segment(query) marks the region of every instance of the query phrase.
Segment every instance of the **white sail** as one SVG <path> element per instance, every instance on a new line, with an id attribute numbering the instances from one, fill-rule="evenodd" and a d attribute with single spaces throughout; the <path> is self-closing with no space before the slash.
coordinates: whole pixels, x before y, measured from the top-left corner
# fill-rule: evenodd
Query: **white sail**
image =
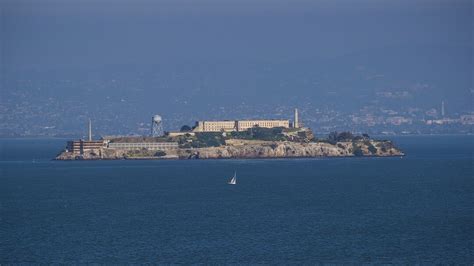
<path id="1" fill-rule="evenodd" d="M 235 185 L 236 183 L 236 173 L 234 173 L 234 175 L 228 183 L 228 184 Z"/>

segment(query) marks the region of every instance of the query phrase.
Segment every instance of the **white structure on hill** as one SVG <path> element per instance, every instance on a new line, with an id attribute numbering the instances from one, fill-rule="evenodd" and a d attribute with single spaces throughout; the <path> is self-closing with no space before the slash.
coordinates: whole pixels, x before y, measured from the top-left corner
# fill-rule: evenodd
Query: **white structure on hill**
<path id="1" fill-rule="evenodd" d="M 299 109 L 295 108 L 294 113 L 294 118 L 293 127 L 295 128 L 297 128 L 301 127 L 299 125 L 298 110 Z"/>
<path id="2" fill-rule="evenodd" d="M 164 134 L 162 122 L 162 117 L 159 115 L 154 115 L 152 118 L 151 132 L 151 136 L 154 137 L 158 137 L 163 135 Z"/>
<path id="3" fill-rule="evenodd" d="M 232 120 L 210 121 L 197 121 L 193 132 L 218 132 L 225 131 L 223 132 L 236 131 L 245 131 L 251 128 L 256 126 L 266 128 L 272 128 L 277 127 L 290 128 L 290 120 L 281 120 L 274 119 L 270 120 Z M 293 127 L 298 129 L 300 125 L 298 115 L 298 111 L 299 110 L 295 109 Z"/>

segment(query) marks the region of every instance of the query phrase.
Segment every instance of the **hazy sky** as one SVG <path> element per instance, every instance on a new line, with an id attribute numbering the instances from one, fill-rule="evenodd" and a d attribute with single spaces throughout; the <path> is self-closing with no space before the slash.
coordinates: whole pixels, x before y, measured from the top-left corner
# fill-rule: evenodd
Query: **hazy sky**
<path id="1" fill-rule="evenodd" d="M 472 1 L 445 0 L 440 1 L 311 1 L 252 0 L 156 1 L 116 1 L 26 0 L 2 0 L 1 29 L 3 64 L 6 69 L 37 67 L 47 68 L 60 66 L 79 67 L 114 64 L 136 64 L 199 61 L 211 62 L 226 61 L 266 61 L 297 60 L 310 57 L 333 57 L 371 49 L 395 46 L 472 46 Z"/>
<path id="2" fill-rule="evenodd" d="M 204 118 L 223 119 L 250 117 L 274 117 L 276 108 L 300 108 L 301 112 L 318 109 L 353 114 L 368 109 L 378 112 L 388 109 L 403 113 L 416 109 L 423 115 L 426 110 L 439 109 L 442 100 L 449 115 L 473 112 L 474 91 L 473 82 L 473 21 L 472 0 L 365 0 L 361 1 L 349 0 L 308 1 L 296 0 L 171 0 L 167 1 L 55 0 L 1 0 L 1 49 L 0 106 L 12 124 L 5 124 L 7 130 L 14 130 L 16 121 L 28 118 L 31 124 L 68 129 L 78 125 L 70 122 L 91 117 L 108 131 L 126 124 L 132 128 L 157 113 L 167 118 L 167 124 L 178 126 Z"/>

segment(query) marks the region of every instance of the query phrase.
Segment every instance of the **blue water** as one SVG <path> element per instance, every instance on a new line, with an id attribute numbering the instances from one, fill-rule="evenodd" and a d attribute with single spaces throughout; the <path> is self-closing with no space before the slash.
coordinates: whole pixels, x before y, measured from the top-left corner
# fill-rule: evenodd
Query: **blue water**
<path id="1" fill-rule="evenodd" d="M 0 139 L 0 263 L 21 262 L 62 263 L 147 263 L 265 263 L 270 264 L 317 263 L 441 263 L 472 264 L 474 260 L 474 180 L 473 163 L 474 137 L 447 136 L 425 137 L 399 137 L 394 140 L 408 155 L 403 158 L 363 158 L 251 160 L 167 161 L 91 161 L 59 162 L 50 160 L 64 145 L 65 140 L 49 139 Z M 226 183 L 236 169 L 238 176 L 238 185 L 229 187 Z"/>

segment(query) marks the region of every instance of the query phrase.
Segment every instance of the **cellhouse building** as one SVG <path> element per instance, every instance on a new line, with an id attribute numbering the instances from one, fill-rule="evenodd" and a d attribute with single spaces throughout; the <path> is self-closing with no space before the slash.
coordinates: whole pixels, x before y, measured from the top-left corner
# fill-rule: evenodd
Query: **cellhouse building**
<path id="1" fill-rule="evenodd" d="M 290 125 L 295 128 L 299 128 L 298 115 L 298 111 L 299 110 L 295 109 L 294 118 L 293 124 L 290 123 L 290 120 L 270 119 L 271 120 L 229 120 L 211 121 L 207 120 L 203 121 L 197 121 L 193 132 L 216 132 L 227 131 L 225 132 L 234 131 L 245 131 L 255 126 L 267 128 L 281 127 L 286 128 L 290 128 Z"/>

